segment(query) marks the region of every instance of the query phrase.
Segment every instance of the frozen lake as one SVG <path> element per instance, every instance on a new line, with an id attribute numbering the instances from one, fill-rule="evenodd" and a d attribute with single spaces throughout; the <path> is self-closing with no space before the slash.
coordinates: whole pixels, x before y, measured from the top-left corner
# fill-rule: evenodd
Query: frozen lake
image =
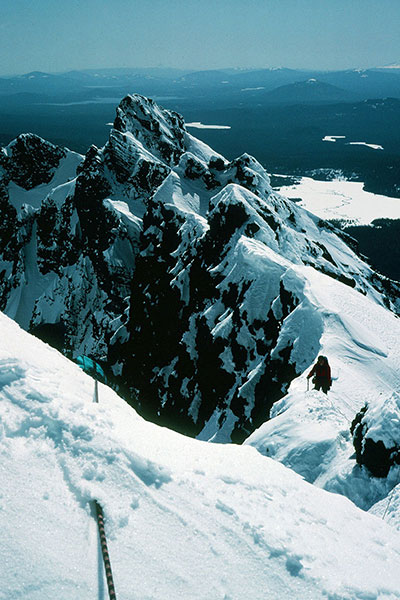
<path id="1" fill-rule="evenodd" d="M 298 184 L 280 187 L 279 193 L 291 199 L 301 199 L 299 205 L 320 217 L 324 219 L 336 219 L 345 220 L 355 225 L 364 225 L 369 224 L 375 219 L 381 218 L 400 219 L 400 199 L 376 194 L 363 190 L 363 183 L 339 180 L 327 181 L 320 181 L 307 177 L 303 177 Z"/>

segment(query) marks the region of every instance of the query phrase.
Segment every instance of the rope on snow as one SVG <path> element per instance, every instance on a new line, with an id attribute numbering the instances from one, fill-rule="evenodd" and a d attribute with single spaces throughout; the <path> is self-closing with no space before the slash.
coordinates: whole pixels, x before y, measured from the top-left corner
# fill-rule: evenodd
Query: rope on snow
<path id="1" fill-rule="evenodd" d="M 109 556 L 105 531 L 104 524 L 104 517 L 102 508 L 98 502 L 94 501 L 96 511 L 98 526 L 100 537 L 101 547 L 102 553 L 106 576 L 107 583 L 109 595 L 110 600 L 116 600 L 116 596 L 113 579 L 110 559 Z"/>

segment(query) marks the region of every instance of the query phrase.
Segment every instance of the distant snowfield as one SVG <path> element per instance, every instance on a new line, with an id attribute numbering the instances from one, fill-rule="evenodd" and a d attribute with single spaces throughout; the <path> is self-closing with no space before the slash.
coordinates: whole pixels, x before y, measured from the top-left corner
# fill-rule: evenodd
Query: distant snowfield
<path id="1" fill-rule="evenodd" d="M 365 146 L 372 149 L 377 150 L 384 150 L 383 146 L 382 146 L 378 144 L 373 144 L 362 141 L 363 142 L 359 141 L 353 142 L 347 142 L 346 145 L 358 145 Z M 347 137 L 343 135 L 326 135 L 322 140 L 322 141 L 329 142 L 335 142 L 339 139 L 344 139 Z"/>
<path id="2" fill-rule="evenodd" d="M 335 142 L 336 142 L 337 139 L 345 139 L 346 136 L 340 135 L 326 135 L 322 140 L 322 141 Z"/>
<path id="3" fill-rule="evenodd" d="M 368 147 L 374 149 L 378 150 L 382 150 L 384 149 L 383 146 L 376 144 L 371 144 L 364 142 L 350 142 L 346 145 L 360 145 Z"/>
<path id="4" fill-rule="evenodd" d="M 339 219 L 348 221 L 353 224 L 362 225 L 370 224 L 375 219 L 381 218 L 400 219 L 400 199 L 371 193 L 363 190 L 363 183 L 337 180 L 329 181 L 318 181 L 308 177 L 303 177 L 298 184 L 280 187 L 279 193 L 290 199 L 296 199 L 301 198 L 300 206 L 324 219 Z"/>
<path id="5" fill-rule="evenodd" d="M 266 88 L 262 86 L 258 87 L 251 87 L 243 88 L 242 87 L 241 92 L 252 91 L 264 90 Z"/>
<path id="6" fill-rule="evenodd" d="M 188 127 L 200 129 L 217 129 L 224 130 L 231 129 L 231 126 L 219 125 L 207 125 L 200 122 L 194 122 L 190 123 L 185 123 L 186 127 Z"/>

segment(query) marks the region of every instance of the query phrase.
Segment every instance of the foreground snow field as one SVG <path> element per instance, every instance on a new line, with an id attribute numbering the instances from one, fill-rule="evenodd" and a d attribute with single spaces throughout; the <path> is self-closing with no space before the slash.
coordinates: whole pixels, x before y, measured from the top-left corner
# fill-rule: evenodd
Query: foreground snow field
<path id="1" fill-rule="evenodd" d="M 118 599 L 255 599 L 392 599 L 400 598 L 400 538 L 398 532 L 377 517 L 363 512 L 348 500 L 312 486 L 290 470 L 248 446 L 215 445 L 189 439 L 144 421 L 110 389 L 100 384 L 100 404 L 93 404 L 93 380 L 54 350 L 24 332 L 8 318 L 0 314 L 0 403 L 1 419 L 0 442 L 1 463 L 0 476 L 0 598 L 7 600 L 56 598 L 62 600 L 107 598 L 91 501 L 97 499 L 104 509 L 109 547 Z"/>

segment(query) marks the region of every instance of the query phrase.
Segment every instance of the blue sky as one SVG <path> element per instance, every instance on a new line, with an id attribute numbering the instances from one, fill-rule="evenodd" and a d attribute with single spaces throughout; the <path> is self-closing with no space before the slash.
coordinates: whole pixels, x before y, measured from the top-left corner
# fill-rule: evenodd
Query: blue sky
<path id="1" fill-rule="evenodd" d="M 229 67 L 277 67 L 331 69 L 380 66 L 400 61 L 400 0 L 123 0 L 0 0 L 0 75 L 39 70 L 53 72 L 85 68 L 167 66 L 194 69 Z"/>

